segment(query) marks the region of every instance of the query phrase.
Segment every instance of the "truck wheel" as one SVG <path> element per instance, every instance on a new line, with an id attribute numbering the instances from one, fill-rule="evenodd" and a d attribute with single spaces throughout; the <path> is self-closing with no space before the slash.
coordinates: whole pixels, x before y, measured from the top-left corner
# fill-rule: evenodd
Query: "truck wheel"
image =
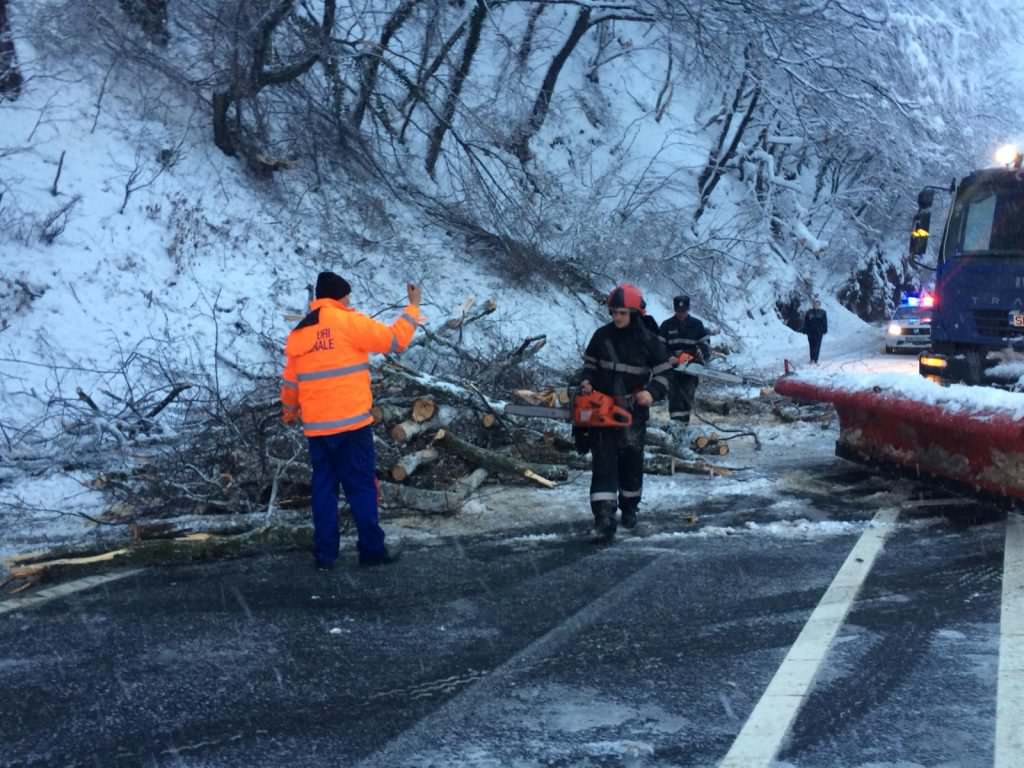
<path id="1" fill-rule="evenodd" d="M 894 349 L 890 346 L 886 345 L 884 349 L 885 354 L 892 354 Z"/>

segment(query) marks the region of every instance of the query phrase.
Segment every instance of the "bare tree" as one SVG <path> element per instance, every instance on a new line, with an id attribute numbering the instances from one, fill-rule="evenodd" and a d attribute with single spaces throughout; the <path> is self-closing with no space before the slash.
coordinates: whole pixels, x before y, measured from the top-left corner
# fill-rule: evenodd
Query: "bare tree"
<path id="1" fill-rule="evenodd" d="M 213 123 L 215 144 L 226 154 L 234 155 L 241 146 L 250 156 L 259 154 L 254 148 L 240 145 L 246 140 L 243 113 L 246 103 L 252 103 L 264 88 L 287 84 L 309 71 L 328 51 L 336 14 L 336 0 L 324 0 L 322 22 L 312 25 L 312 34 L 305 50 L 287 62 L 273 66 L 275 32 L 293 12 L 296 0 L 276 0 L 272 3 L 262 3 L 262 13 L 251 19 L 246 12 L 248 4 L 240 1 L 234 8 L 234 40 L 231 75 L 226 88 L 213 92 Z M 234 108 L 234 125 L 229 124 L 229 111 Z"/>
<path id="2" fill-rule="evenodd" d="M 469 25 L 469 30 L 461 61 L 450 86 L 441 115 L 431 133 L 425 166 L 429 174 L 433 176 L 445 135 L 451 127 L 464 83 L 469 74 L 472 63 L 480 42 L 483 24 L 488 12 L 488 4 L 486 0 L 477 0 Z"/>
<path id="3" fill-rule="evenodd" d="M 146 36 L 153 42 L 162 46 L 167 45 L 169 39 L 167 23 L 167 0 L 118 0 L 120 6 L 127 16 L 140 27 Z"/>
<path id="4" fill-rule="evenodd" d="M 730 103 L 723 113 L 716 146 L 711 152 L 706 165 L 698 178 L 698 204 L 693 216 L 694 223 L 699 220 L 705 209 L 707 202 L 725 171 L 729 163 L 734 159 L 738 147 L 757 109 L 760 96 L 760 85 L 752 74 L 751 50 L 748 46 L 744 54 L 744 68 Z"/>
<path id="5" fill-rule="evenodd" d="M 8 5 L 8 0 L 0 0 L 0 102 L 4 98 L 17 99 L 20 94 L 23 78 L 19 68 L 9 16 Z"/>
<path id="6" fill-rule="evenodd" d="M 529 143 L 532 138 L 542 127 L 552 100 L 556 83 L 564 65 L 589 28 L 592 10 L 589 6 L 584 6 L 580 10 L 573 27 L 562 47 L 550 63 L 526 124 L 517 137 L 514 151 L 522 163 L 529 159 Z"/>
<path id="7" fill-rule="evenodd" d="M 381 58 L 395 34 L 408 18 L 420 0 L 403 0 L 390 16 L 385 24 L 380 40 L 370 52 L 363 54 L 362 58 L 363 68 L 362 83 L 358 97 L 351 114 L 351 126 L 357 130 L 362 122 L 368 104 L 375 90 L 378 70 L 380 66 Z"/>

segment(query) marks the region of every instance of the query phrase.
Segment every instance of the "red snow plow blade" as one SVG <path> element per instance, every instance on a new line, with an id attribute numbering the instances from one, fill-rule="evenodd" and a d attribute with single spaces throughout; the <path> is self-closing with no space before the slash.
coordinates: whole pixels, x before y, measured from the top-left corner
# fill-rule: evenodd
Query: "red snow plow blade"
<path id="1" fill-rule="evenodd" d="M 917 475 L 944 479 L 994 496 L 1024 498 L 1024 421 L 996 410 L 978 412 L 952 411 L 939 406 L 877 391 L 847 391 L 800 380 L 794 376 L 784 376 L 775 383 L 775 392 L 800 402 L 828 402 L 833 404 L 839 417 L 840 433 L 836 446 L 836 455 L 860 463 L 897 466 Z"/>

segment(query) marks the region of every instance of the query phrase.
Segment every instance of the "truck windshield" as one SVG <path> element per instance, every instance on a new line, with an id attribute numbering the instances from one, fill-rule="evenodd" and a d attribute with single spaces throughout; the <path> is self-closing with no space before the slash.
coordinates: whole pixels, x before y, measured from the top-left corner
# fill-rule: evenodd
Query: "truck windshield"
<path id="1" fill-rule="evenodd" d="M 959 193 L 952 215 L 945 250 L 946 260 L 965 255 L 1024 256 L 1024 188 L 1015 188 L 983 182 L 963 190 Z"/>

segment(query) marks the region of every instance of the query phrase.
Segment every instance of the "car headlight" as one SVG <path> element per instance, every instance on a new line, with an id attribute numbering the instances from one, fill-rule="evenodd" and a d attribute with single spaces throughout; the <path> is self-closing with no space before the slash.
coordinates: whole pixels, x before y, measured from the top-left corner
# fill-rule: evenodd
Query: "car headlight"
<path id="1" fill-rule="evenodd" d="M 902 334 L 902 327 L 894 323 L 889 325 L 887 331 L 889 335 L 897 336 Z"/>

